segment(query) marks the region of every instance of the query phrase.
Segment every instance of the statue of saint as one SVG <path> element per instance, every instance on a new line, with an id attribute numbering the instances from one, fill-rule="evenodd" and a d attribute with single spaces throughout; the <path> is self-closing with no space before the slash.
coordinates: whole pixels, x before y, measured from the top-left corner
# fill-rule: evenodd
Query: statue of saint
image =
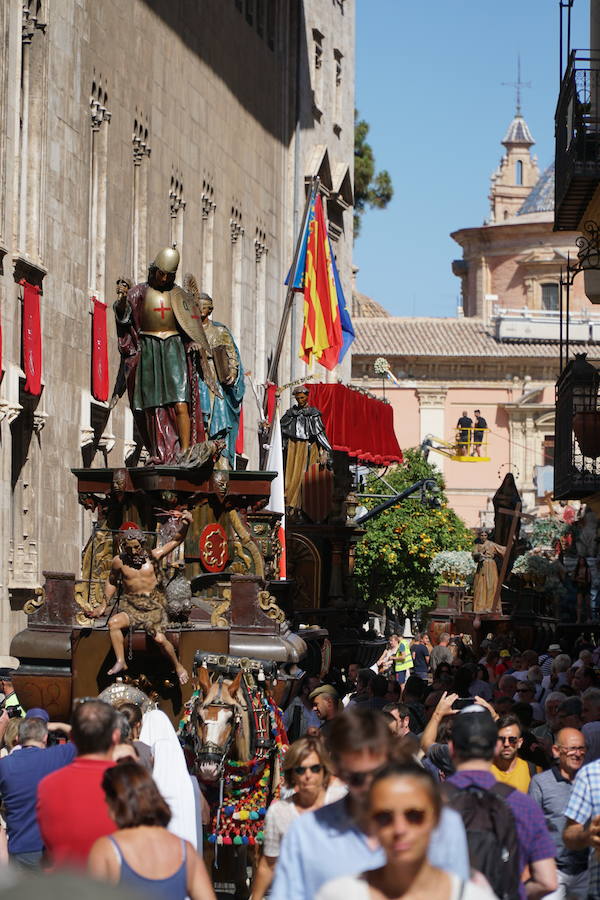
<path id="1" fill-rule="evenodd" d="M 309 391 L 306 385 L 295 387 L 292 393 L 296 402 L 281 418 L 281 430 L 284 454 L 285 478 L 285 507 L 294 510 L 302 508 L 301 493 L 303 477 L 308 468 L 315 463 L 326 464 L 332 449 L 326 434 L 320 411 L 316 408 L 308 406 Z"/>
<path id="2" fill-rule="evenodd" d="M 233 468 L 235 460 L 235 448 L 245 387 L 244 373 L 239 352 L 231 333 L 225 325 L 211 319 L 214 305 L 211 297 L 205 293 L 199 293 L 193 276 L 187 275 L 185 281 L 189 294 L 195 297 L 198 306 L 202 331 L 191 346 L 197 362 L 198 384 L 204 431 L 208 439 L 225 440 L 221 458 Z"/>
<path id="3" fill-rule="evenodd" d="M 117 663 L 109 670 L 108 675 L 114 675 L 127 669 L 125 658 L 123 629 L 144 629 L 156 642 L 172 663 L 181 684 L 185 684 L 189 679 L 188 673 L 177 658 L 174 647 L 165 636 L 167 625 L 166 602 L 159 565 L 160 561 L 183 542 L 192 519 L 192 513 L 187 510 L 183 512 L 172 510 L 170 516 L 180 518 L 181 524 L 179 530 L 172 539 L 163 545 L 149 552 L 145 548 L 145 535 L 139 529 L 128 529 L 122 533 L 120 553 L 113 558 L 104 593 L 104 604 L 88 614 L 95 618 L 104 615 L 107 606 L 121 588 L 122 592 L 119 598 L 119 612 L 109 618 L 108 624 L 110 636 Z"/>
<path id="4" fill-rule="evenodd" d="M 150 454 L 150 462 L 161 464 L 177 462 L 195 445 L 204 442 L 205 436 L 195 369 L 190 353 L 197 335 L 195 321 L 200 321 L 195 300 L 174 282 L 180 256 L 176 248 L 166 248 L 159 253 L 149 269 L 147 282 L 136 285 L 125 293 L 123 283 L 118 283 L 118 298 L 114 305 L 120 352 L 123 358 L 125 379 L 131 408 L 144 443 Z"/>
<path id="5" fill-rule="evenodd" d="M 499 579 L 496 557 L 504 558 L 507 548 L 488 539 L 488 533 L 483 530 L 473 555 L 478 563 L 478 567 L 474 577 L 473 590 L 473 611 L 477 613 L 492 612 L 494 600 Z"/>

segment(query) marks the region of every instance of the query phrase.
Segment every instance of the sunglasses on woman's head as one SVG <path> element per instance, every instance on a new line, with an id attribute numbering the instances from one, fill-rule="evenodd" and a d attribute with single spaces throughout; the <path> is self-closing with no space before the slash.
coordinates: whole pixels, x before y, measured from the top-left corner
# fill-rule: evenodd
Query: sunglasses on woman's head
<path id="1" fill-rule="evenodd" d="M 310 766 L 304 766 L 300 765 L 293 768 L 293 773 L 299 776 L 303 776 L 307 770 L 315 774 L 321 773 L 323 766 L 320 764 L 315 764 Z"/>

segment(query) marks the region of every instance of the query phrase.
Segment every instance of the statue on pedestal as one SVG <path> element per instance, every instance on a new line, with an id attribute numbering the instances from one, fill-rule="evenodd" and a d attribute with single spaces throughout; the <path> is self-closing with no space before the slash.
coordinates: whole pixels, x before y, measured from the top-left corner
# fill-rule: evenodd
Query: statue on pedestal
<path id="1" fill-rule="evenodd" d="M 197 362 L 198 384 L 204 431 L 208 439 L 220 439 L 226 441 L 222 456 L 232 469 L 235 461 L 235 448 L 245 387 L 244 373 L 239 352 L 231 333 L 225 325 L 210 318 L 214 307 L 212 298 L 206 293 L 200 293 L 194 276 L 187 274 L 184 280 L 185 289 L 196 301 L 202 328 L 192 347 Z"/>
<path id="2" fill-rule="evenodd" d="M 125 379 L 131 408 L 143 441 L 150 454 L 150 463 L 161 464 L 179 462 L 194 446 L 206 441 L 197 380 L 191 350 L 197 336 L 194 332 L 194 319 L 199 320 L 194 299 L 174 282 L 180 256 L 176 248 L 166 248 L 159 253 L 149 269 L 147 282 L 136 285 L 125 293 L 120 282 L 118 298 L 114 305 L 120 352 L 123 358 Z"/>
<path id="3" fill-rule="evenodd" d="M 319 463 L 324 466 L 328 462 L 332 449 L 326 434 L 320 411 L 316 408 L 308 406 L 309 389 L 305 384 L 295 388 L 292 393 L 296 402 L 281 418 L 281 430 L 284 455 L 285 477 L 285 507 L 293 511 L 300 509 L 302 505 L 301 493 L 304 474 L 312 464 Z"/>
<path id="4" fill-rule="evenodd" d="M 178 531 L 170 541 L 149 552 L 144 548 L 145 536 L 142 531 L 130 528 L 123 532 L 120 553 L 113 558 L 104 593 L 105 603 L 89 614 L 95 618 L 104 615 L 107 606 L 121 588 L 122 592 L 118 598 L 119 611 L 109 618 L 108 624 L 110 636 L 117 663 L 109 670 L 108 675 L 115 675 L 127 669 L 125 659 L 123 630 L 140 628 L 153 638 L 172 663 L 181 684 L 185 684 L 189 679 L 188 673 L 178 660 L 173 646 L 165 635 L 167 624 L 166 601 L 159 564 L 161 560 L 174 550 L 183 542 L 192 519 L 192 513 L 187 510 L 183 512 L 172 510 L 171 517 L 179 517 L 181 523 Z"/>
<path id="5" fill-rule="evenodd" d="M 473 611 L 477 613 L 492 611 L 499 578 L 498 566 L 496 561 L 497 557 L 503 558 L 507 548 L 490 540 L 487 531 L 483 531 L 480 536 L 480 540 L 477 544 L 473 555 L 478 564 L 473 585 Z"/>

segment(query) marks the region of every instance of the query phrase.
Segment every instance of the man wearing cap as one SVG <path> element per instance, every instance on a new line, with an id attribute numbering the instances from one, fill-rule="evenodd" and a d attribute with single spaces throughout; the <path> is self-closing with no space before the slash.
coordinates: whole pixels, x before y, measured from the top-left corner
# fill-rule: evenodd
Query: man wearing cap
<path id="1" fill-rule="evenodd" d="M 38 707 L 29 710 L 19 724 L 18 737 L 20 748 L 9 755 L 0 760 L 0 794 L 3 803 L 8 837 L 8 850 L 11 861 L 27 868 L 38 867 L 42 859 L 43 843 L 36 817 L 36 801 L 38 785 L 45 776 L 69 764 L 77 754 L 73 743 L 47 747 L 49 730 L 70 730 L 70 726 L 60 723 L 50 724 L 48 713 Z"/>
<path id="2" fill-rule="evenodd" d="M 562 652 L 559 643 L 552 643 L 548 646 L 547 653 L 540 657 L 539 663 L 543 676 L 549 676 L 552 671 L 552 661 Z"/>
<path id="3" fill-rule="evenodd" d="M 309 694 L 309 698 L 313 703 L 313 709 L 316 713 L 321 721 L 321 725 L 319 731 L 320 736 L 327 740 L 334 720 L 340 711 L 340 699 L 337 691 L 333 685 L 329 684 L 323 684 L 314 690 Z"/>
<path id="4" fill-rule="evenodd" d="M 12 716 L 17 714 L 21 717 L 25 715 L 13 686 L 13 675 L 20 665 L 19 661 L 16 657 L 6 656 L 0 656 L 0 690 L 4 695 L 5 699 L 1 705 L 8 712 L 13 709 Z"/>
<path id="5" fill-rule="evenodd" d="M 505 674 L 512 674 L 511 659 L 511 655 L 510 651 L 506 649 L 502 649 L 499 654 L 500 659 L 495 668 L 495 674 L 498 680 Z"/>
<path id="6" fill-rule="evenodd" d="M 320 410 L 308 405 L 309 389 L 305 384 L 293 389 L 295 404 L 282 416 L 280 424 L 284 454 L 285 478 L 285 499 L 286 507 L 292 510 L 300 509 L 302 505 L 302 486 L 304 475 L 311 465 L 318 463 L 325 464 L 332 449 L 326 434 Z"/>
<path id="7" fill-rule="evenodd" d="M 195 300 L 174 282 L 180 258 L 177 248 L 162 249 L 149 268 L 147 282 L 136 285 L 126 293 L 121 293 L 114 305 L 119 345 L 131 408 L 145 445 L 156 463 L 169 463 L 177 459 L 193 445 L 205 441 L 200 400 L 191 352 L 194 339 L 185 329 L 193 330 L 195 320 L 200 320 L 200 310 L 193 311 Z"/>
<path id="8" fill-rule="evenodd" d="M 557 879 L 555 859 L 555 846 L 549 834 L 542 811 L 531 797 L 517 790 L 513 790 L 504 798 L 514 816 L 520 853 L 520 870 L 528 875 L 527 881 L 520 884 L 519 891 L 522 898 L 540 898 L 557 889 Z M 473 705 L 454 717 L 452 723 L 452 736 L 448 746 L 457 772 L 447 780 L 458 789 L 464 789 L 472 785 L 490 791 L 496 782 L 490 770 L 497 740 L 498 729 L 487 709 Z M 445 694 L 440 703 L 447 703 Z"/>

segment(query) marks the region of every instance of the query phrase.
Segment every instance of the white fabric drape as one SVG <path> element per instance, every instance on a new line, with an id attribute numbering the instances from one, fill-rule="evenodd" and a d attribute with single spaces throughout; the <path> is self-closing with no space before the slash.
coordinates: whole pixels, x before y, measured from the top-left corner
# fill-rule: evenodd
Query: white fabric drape
<path id="1" fill-rule="evenodd" d="M 174 729 L 166 714 L 159 710 L 149 710 L 143 718 L 140 740 L 151 747 L 154 759 L 153 778 L 160 792 L 170 807 L 172 815 L 168 830 L 174 834 L 190 842 L 193 847 L 197 847 L 197 836 L 194 792 L 182 749 Z"/>

